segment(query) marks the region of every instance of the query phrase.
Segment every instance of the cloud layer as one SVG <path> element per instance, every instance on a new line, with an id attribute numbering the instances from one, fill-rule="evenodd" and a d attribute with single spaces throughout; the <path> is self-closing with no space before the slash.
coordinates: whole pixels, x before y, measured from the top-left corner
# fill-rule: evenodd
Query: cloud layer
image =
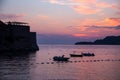
<path id="1" fill-rule="evenodd" d="M 88 14 L 95 14 L 99 12 L 101 12 L 106 8 L 110 8 L 119 10 L 120 8 L 119 6 L 112 3 L 113 4 L 109 3 L 105 2 L 106 1 L 96 0 L 42 0 L 42 2 L 48 2 L 52 4 L 63 5 L 71 7 L 72 9 L 81 14 L 87 15 Z"/>
<path id="2" fill-rule="evenodd" d="M 21 19 L 27 15 L 23 14 L 8 14 L 0 13 L 0 19 L 5 20 L 16 20 Z"/>
<path id="3" fill-rule="evenodd" d="M 48 37 L 48 40 L 51 39 L 51 40 L 56 37 L 56 38 L 62 41 L 62 36 L 66 40 L 75 38 L 84 37 L 102 36 L 109 35 L 116 35 L 120 34 L 120 6 L 119 4 L 120 0 L 30 0 L 29 2 L 25 0 L 14 0 L 4 2 L 6 0 L 1 0 L 0 1 L 3 1 L 5 4 L 2 8 L 3 9 L 3 13 L 1 10 L 0 15 L 0 19 L 4 21 L 10 21 L 8 20 L 15 21 L 24 21 L 24 20 L 29 23 L 30 23 L 31 29 L 31 31 L 34 31 L 44 35 L 42 38 Z M 3 4 L 4 3 L 0 2 L 0 7 L 2 3 Z M 47 34 L 51 34 L 49 36 L 45 35 Z M 21 14 L 21 13 L 25 13 L 26 14 Z M 27 2 L 27 7 L 26 5 Z M 52 35 L 55 34 L 57 35 Z M 27 17 L 26 15 L 27 13 Z"/>

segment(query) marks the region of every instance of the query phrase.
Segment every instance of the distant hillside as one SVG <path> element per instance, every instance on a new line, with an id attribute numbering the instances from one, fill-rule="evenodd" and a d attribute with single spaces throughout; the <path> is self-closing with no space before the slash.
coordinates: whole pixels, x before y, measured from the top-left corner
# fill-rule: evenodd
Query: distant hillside
<path id="1" fill-rule="evenodd" d="M 76 42 L 75 45 L 120 45 L 120 36 L 108 36 L 103 39 L 100 39 L 96 40 L 93 42 Z"/>

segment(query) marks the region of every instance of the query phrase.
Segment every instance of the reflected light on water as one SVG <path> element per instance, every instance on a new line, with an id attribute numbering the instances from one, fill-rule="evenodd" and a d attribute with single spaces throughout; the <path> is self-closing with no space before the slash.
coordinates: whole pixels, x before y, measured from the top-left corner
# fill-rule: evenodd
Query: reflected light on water
<path id="1" fill-rule="evenodd" d="M 83 45 L 79 46 L 73 45 L 39 45 L 40 49 L 38 52 L 34 52 L 28 53 L 29 52 L 9 53 L 1 53 L 0 60 L 0 80 L 120 80 L 119 75 L 120 77 L 120 72 L 119 68 L 120 64 L 120 53 L 119 55 L 120 49 L 119 51 L 120 46 L 119 46 L 93 45 L 92 46 L 88 45 Z M 83 57 L 73 58 L 68 55 L 74 52 L 74 51 L 78 54 L 79 54 L 82 52 L 90 52 L 95 53 L 95 56 L 93 57 Z M 55 56 L 60 56 L 64 54 L 66 57 L 70 57 L 70 58 L 69 62 L 56 62 L 51 59 Z"/>

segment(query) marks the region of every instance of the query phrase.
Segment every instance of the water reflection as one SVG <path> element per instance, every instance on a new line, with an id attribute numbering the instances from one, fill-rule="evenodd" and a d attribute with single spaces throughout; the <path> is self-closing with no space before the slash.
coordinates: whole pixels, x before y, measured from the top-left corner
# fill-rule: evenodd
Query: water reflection
<path id="1" fill-rule="evenodd" d="M 0 53 L 1 54 L 0 57 L 0 80 L 28 80 L 32 79 L 30 77 L 30 70 L 32 66 L 35 66 L 31 63 L 34 63 L 36 54 L 35 52 L 15 52 L 13 53 Z"/>
<path id="2" fill-rule="evenodd" d="M 113 46 L 95 45 L 91 46 L 87 45 L 82 46 L 73 46 L 75 45 L 69 46 L 60 45 L 62 46 L 55 45 L 53 46 L 47 45 L 49 46 L 44 45 L 46 46 L 40 46 L 40 50 L 37 52 L 27 53 L 29 52 L 17 52 L 13 54 L 14 53 L 0 53 L 0 80 L 120 80 L 120 69 L 119 71 L 120 63 L 120 53 L 119 55 L 120 50 L 120 46 Z M 71 58 L 69 54 L 70 54 L 74 51 L 79 52 L 83 51 L 84 52 L 91 52 L 95 53 L 95 56 L 93 57 Z M 56 62 L 51 59 L 55 56 L 62 56 L 60 55 L 65 55 L 66 57 L 70 57 L 70 61 L 68 62 Z"/>

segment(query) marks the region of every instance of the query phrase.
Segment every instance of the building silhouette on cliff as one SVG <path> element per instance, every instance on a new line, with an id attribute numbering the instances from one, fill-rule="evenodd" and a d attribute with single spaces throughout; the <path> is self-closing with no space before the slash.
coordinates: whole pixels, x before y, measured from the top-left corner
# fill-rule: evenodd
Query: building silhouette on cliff
<path id="1" fill-rule="evenodd" d="M 5 23 L 1 21 L 0 22 L 0 51 L 16 51 L 21 50 L 26 51 L 26 50 L 28 51 L 39 50 L 38 45 L 37 47 L 36 36 L 36 32 L 30 32 L 30 25 L 29 27 L 28 23 L 20 22 L 9 22 Z"/>

